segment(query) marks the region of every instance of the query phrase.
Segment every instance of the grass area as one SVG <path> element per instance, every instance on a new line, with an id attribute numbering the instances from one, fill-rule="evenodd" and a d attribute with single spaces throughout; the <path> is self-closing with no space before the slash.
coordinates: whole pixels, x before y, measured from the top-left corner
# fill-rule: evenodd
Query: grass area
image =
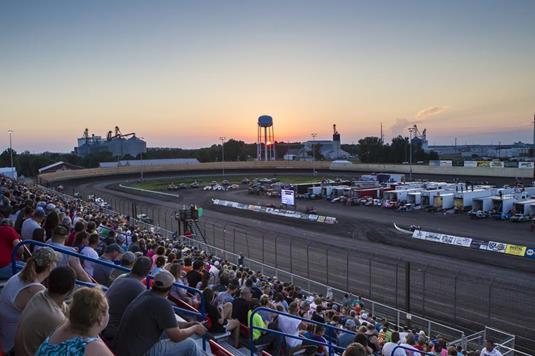
<path id="1" fill-rule="evenodd" d="M 196 178 L 182 178 L 159 180 L 148 180 L 143 182 L 139 182 L 128 184 L 133 187 L 150 190 L 166 191 L 169 184 L 173 183 L 177 185 L 181 183 L 188 185 L 195 181 L 202 187 L 209 184 L 214 181 L 219 183 L 223 180 L 221 175 L 215 176 L 203 176 Z M 304 176 L 296 175 L 282 175 L 276 177 L 282 182 L 290 184 L 294 184 L 318 182 L 321 180 L 321 177 Z M 261 176 L 257 175 L 255 176 L 244 175 L 242 176 L 227 176 L 226 179 L 232 184 L 240 184 L 245 177 L 252 181 L 254 178 L 274 178 L 275 176 Z"/>

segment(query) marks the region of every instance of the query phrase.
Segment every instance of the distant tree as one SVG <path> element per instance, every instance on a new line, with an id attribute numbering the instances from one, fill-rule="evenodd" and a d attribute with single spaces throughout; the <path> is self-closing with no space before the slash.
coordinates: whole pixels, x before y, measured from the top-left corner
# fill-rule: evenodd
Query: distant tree
<path id="1" fill-rule="evenodd" d="M 386 152 L 385 147 L 379 137 L 364 137 L 366 138 L 360 139 L 357 147 L 357 151 L 360 161 L 364 163 L 377 163 L 385 161 L 385 156 Z"/>

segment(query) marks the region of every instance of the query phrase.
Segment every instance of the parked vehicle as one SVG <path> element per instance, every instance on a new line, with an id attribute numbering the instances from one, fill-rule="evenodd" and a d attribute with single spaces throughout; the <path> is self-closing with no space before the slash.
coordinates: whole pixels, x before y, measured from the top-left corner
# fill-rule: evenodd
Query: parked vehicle
<path id="1" fill-rule="evenodd" d="M 205 186 L 203 187 L 203 191 L 210 191 L 212 190 L 212 186 L 210 185 Z"/>
<path id="2" fill-rule="evenodd" d="M 406 212 L 414 210 L 414 208 L 413 204 L 408 203 L 406 204 L 401 205 L 398 209 L 400 211 L 404 211 Z"/>
<path id="3" fill-rule="evenodd" d="M 178 187 L 173 183 L 172 183 L 168 185 L 167 188 L 168 191 L 174 191 L 178 190 Z"/>
<path id="4" fill-rule="evenodd" d="M 199 188 L 199 183 L 196 181 L 195 181 L 190 184 L 190 188 Z"/>
<path id="5" fill-rule="evenodd" d="M 245 178 L 241 181 L 241 184 L 249 184 L 250 182 L 250 181 L 247 177 Z"/>
<path id="6" fill-rule="evenodd" d="M 150 224 L 154 221 L 147 215 L 148 214 L 142 213 L 136 216 L 138 220 L 139 220 L 145 223 Z"/>
<path id="7" fill-rule="evenodd" d="M 530 221 L 530 219 L 529 217 L 525 215 L 520 213 L 515 213 L 517 214 L 512 215 L 509 220 L 512 222 L 526 222 Z"/>
<path id="8" fill-rule="evenodd" d="M 484 219 L 489 217 L 490 215 L 489 213 L 482 210 L 473 210 L 468 213 L 468 214 L 471 218 L 476 219 Z"/>

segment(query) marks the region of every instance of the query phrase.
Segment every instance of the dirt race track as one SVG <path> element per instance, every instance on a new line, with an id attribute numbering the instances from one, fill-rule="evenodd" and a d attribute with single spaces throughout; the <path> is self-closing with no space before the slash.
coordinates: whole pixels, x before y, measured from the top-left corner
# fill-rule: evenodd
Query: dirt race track
<path id="1" fill-rule="evenodd" d="M 428 230 L 489 240 L 529 245 L 535 241 L 535 233 L 529 230 L 529 225 L 488 220 L 475 222 L 464 215 L 436 214 L 419 211 L 404 213 L 377 208 L 361 207 L 347 207 L 322 201 L 298 201 L 298 209 L 313 205 L 319 213 L 336 217 L 340 223 L 331 225 L 304 222 L 211 205 L 211 198 L 215 197 L 246 203 L 277 203 L 274 199 L 249 194 L 242 190 L 230 192 L 206 192 L 199 190 L 180 190 L 178 198 L 134 191 L 118 187 L 126 178 L 65 183 L 66 192 L 78 191 L 84 194 L 96 194 L 106 199 L 116 209 L 130 215 L 134 204 L 138 212 L 144 212 L 153 218 L 155 223 L 170 229 L 176 229 L 175 213 L 179 205 L 193 203 L 203 207 L 205 214 L 200 223 L 207 240 L 211 244 L 310 279 L 406 310 L 405 280 L 407 273 L 406 262 L 410 262 L 410 312 L 471 332 L 480 330 L 486 325 L 517 335 L 518 348 L 535 354 L 535 277 L 535 260 L 484 251 L 480 251 L 410 239 L 394 230 L 392 223 L 404 226 L 414 224 Z"/>

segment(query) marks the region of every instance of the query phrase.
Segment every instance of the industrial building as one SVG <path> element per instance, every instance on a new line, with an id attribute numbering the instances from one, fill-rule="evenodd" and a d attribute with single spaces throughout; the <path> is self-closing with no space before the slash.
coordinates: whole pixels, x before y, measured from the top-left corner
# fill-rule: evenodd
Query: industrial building
<path id="1" fill-rule="evenodd" d="M 122 157 L 128 155 L 135 157 L 140 154 L 146 152 L 146 142 L 143 140 L 137 137 L 135 133 L 122 134 L 119 128 L 116 125 L 114 132 L 110 130 L 107 134 L 106 138 L 104 140 L 101 136 L 89 135 L 89 130 L 86 128 L 82 137 L 77 139 L 77 147 L 74 148 L 74 153 L 81 157 L 101 152 L 111 152 L 114 157 Z"/>
<path id="2" fill-rule="evenodd" d="M 310 160 L 313 156 L 314 149 L 319 146 L 319 152 L 325 160 L 349 159 L 351 154 L 341 149 L 341 136 L 336 127 L 336 123 L 333 126 L 333 140 L 312 140 L 304 142 L 302 149 L 289 151 L 284 158 L 286 160 Z M 319 160 L 319 157 L 315 158 Z"/>

